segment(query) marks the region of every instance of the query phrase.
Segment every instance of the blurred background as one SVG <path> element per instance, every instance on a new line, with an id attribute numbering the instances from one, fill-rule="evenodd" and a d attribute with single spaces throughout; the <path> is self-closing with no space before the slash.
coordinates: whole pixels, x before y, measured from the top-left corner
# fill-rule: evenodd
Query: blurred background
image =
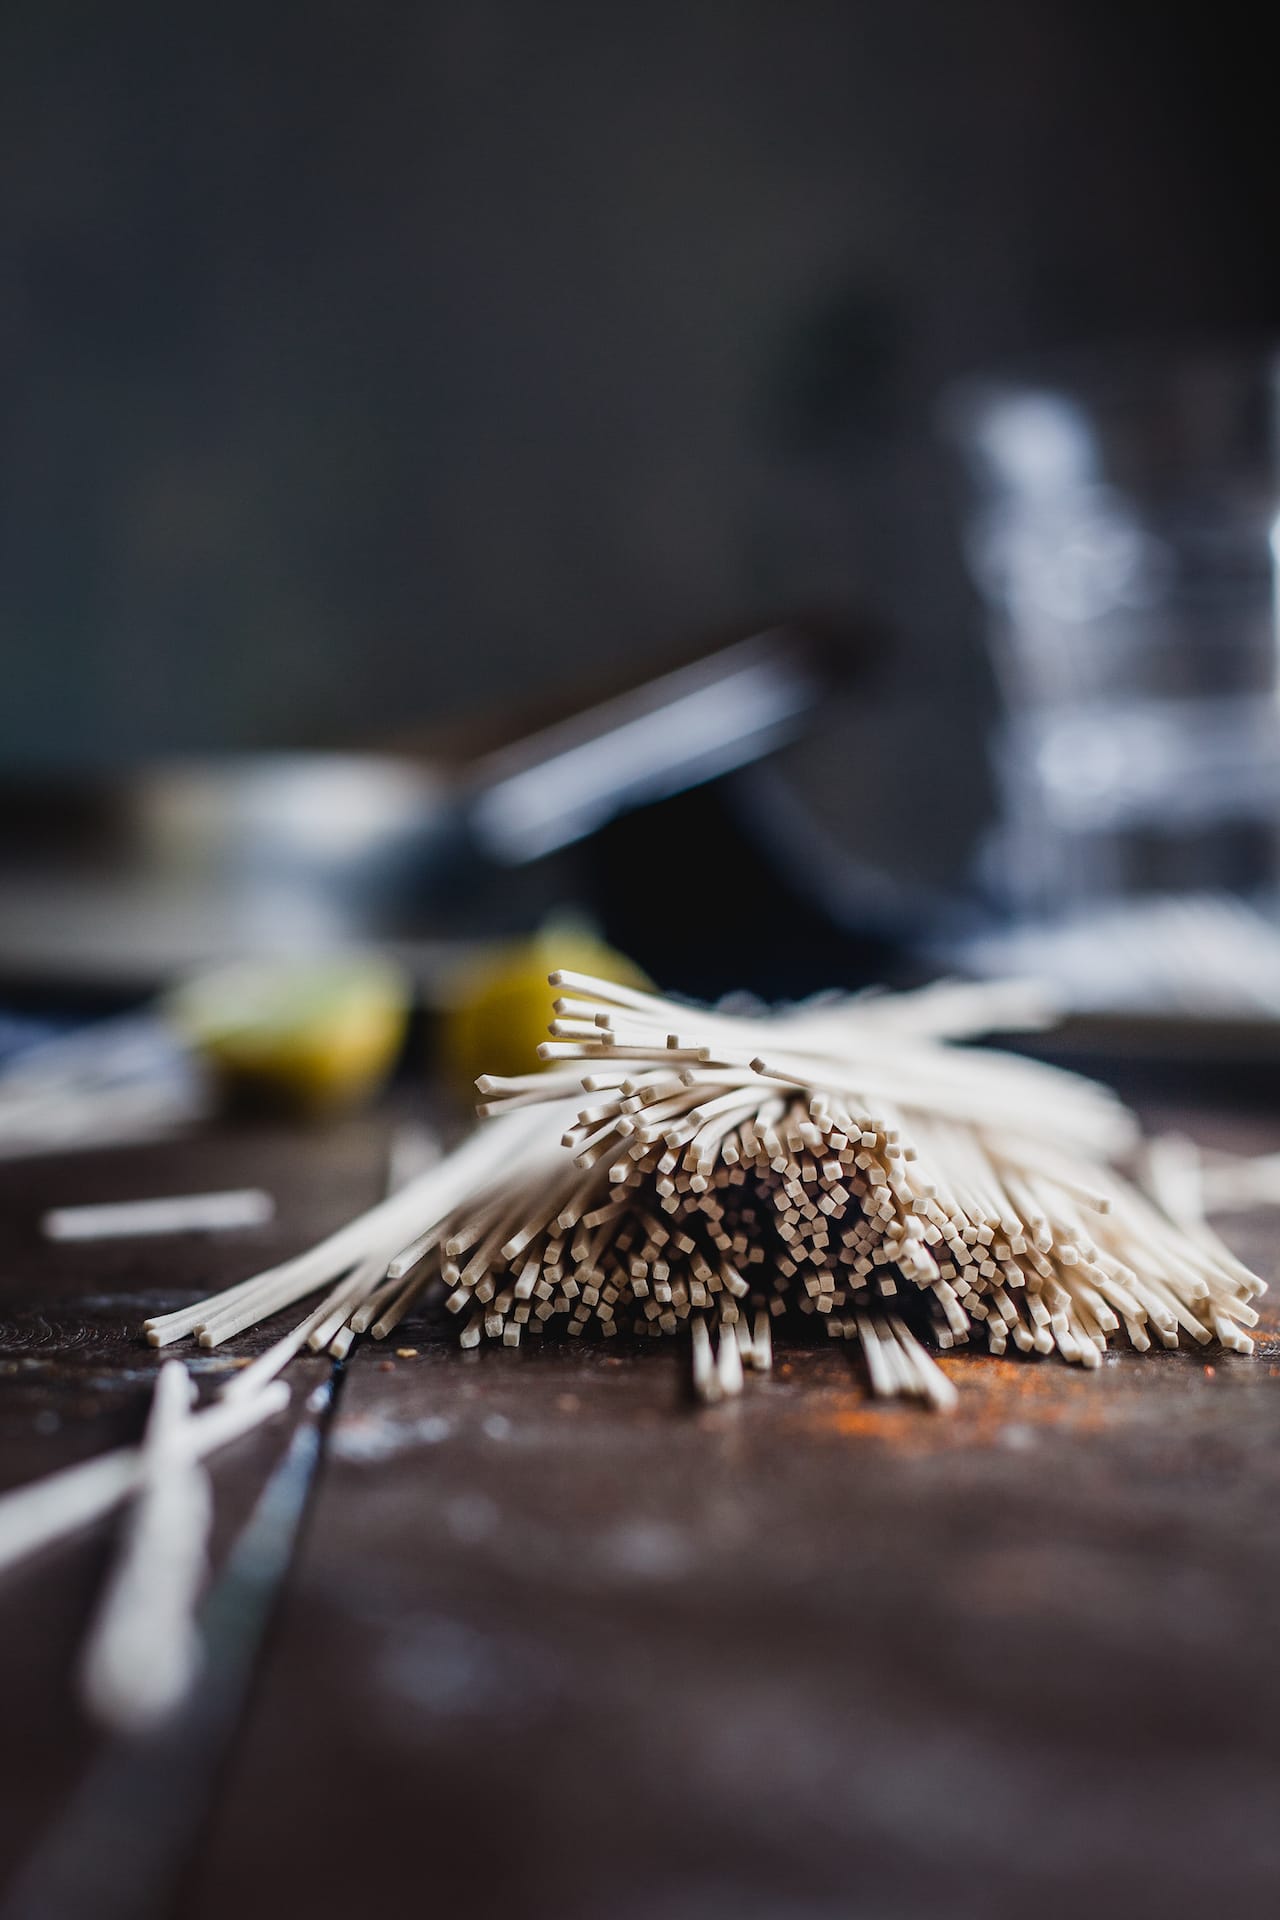
<path id="1" fill-rule="evenodd" d="M 518 693 L 571 690 L 585 662 L 625 660 L 792 604 L 879 605 L 894 618 L 920 704 L 981 725 L 985 690 L 932 446 L 932 401 L 947 376 L 1036 347 L 1270 327 L 1280 316 L 1267 66 L 1233 8 L 966 0 L 958 4 L 538 4 L 192 6 L 10 0 L 0 15 L 2 459 L 0 748 L 9 764 L 59 767 L 185 749 L 342 742 Z"/>
<path id="2" fill-rule="evenodd" d="M 149 796 L 146 832 L 121 853 L 120 787 L 159 762 L 261 774 L 261 753 L 409 754 L 408 788 L 319 781 L 290 802 L 320 841 L 341 820 L 356 865 L 373 872 L 352 821 L 396 822 L 398 904 L 326 917 L 302 896 L 264 921 L 260 896 L 285 899 L 284 858 L 268 860 L 236 946 L 392 931 L 415 940 L 535 926 L 548 910 L 583 911 L 669 985 L 789 990 L 939 964 L 1005 965 L 1010 934 L 1151 889 L 1261 900 L 1275 881 L 1274 619 L 1268 538 L 1277 503 L 1269 342 L 1280 316 L 1269 71 L 1245 9 L 991 0 L 594 7 L 562 1 L 180 7 L 12 0 L 0 11 L 0 774 L 0 969 L 20 984 L 83 973 L 148 987 L 212 953 L 208 924 L 229 925 L 226 890 L 179 909 L 154 872 L 214 859 L 189 788 Z M 453 865 L 405 857 L 404 814 L 476 780 L 475 752 L 779 621 L 830 637 L 817 695 L 779 756 L 669 813 L 678 773 L 618 800 L 605 846 L 460 906 Z M 1090 818 L 1055 816 L 1050 763 L 1074 782 L 1086 695 L 1143 702 L 1221 693 L 1220 636 L 1230 628 L 1232 706 L 1215 715 L 1216 772 L 1185 772 L 1202 709 L 1181 708 L 1117 852 L 1098 841 L 1136 734 L 1098 750 Z M 1187 498 L 1214 479 L 1213 633 L 1180 627 Z M 1137 521 L 1161 640 L 1105 625 L 1134 592 L 1096 589 Z M 1052 631 L 1026 611 L 1064 547 L 1084 556 L 1089 588 Z M 1024 407 L 1012 431 L 979 376 L 1024 399 L 1060 368 L 1076 437 Z M 1164 845 L 1166 795 L 1190 781 L 1212 822 Z M 1045 658 L 1080 659 L 1074 686 L 1046 685 Z M 232 834 L 261 842 L 260 790 Z M 684 873 L 671 849 L 695 843 L 713 862 Z M 1187 481 L 1174 505 L 1156 496 L 1174 469 Z M 1222 561 L 1224 513 L 1242 551 Z"/>

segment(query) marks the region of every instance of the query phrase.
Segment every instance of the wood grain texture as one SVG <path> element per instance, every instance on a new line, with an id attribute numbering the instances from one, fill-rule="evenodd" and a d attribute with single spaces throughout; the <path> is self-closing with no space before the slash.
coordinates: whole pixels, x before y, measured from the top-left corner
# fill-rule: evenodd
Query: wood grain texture
<path id="1" fill-rule="evenodd" d="M 141 1436 L 159 1353 L 147 1346 L 139 1331 L 142 1318 L 245 1276 L 268 1261 L 286 1256 L 376 1197 L 385 1151 L 385 1128 L 378 1122 L 302 1137 L 284 1130 L 236 1131 L 159 1147 L 124 1149 L 0 1167 L 0 1489 L 21 1484 Z M 110 1558 L 117 1523 L 113 1517 L 9 1572 L 0 1585 L 0 1688 L 12 1737 L 0 1745 L 0 1888 L 17 1868 L 79 1780 L 100 1743 L 74 1703 L 70 1675 Z M 209 1189 L 243 1179 L 263 1184 L 277 1196 L 278 1215 L 268 1228 L 243 1233 L 73 1246 L 51 1245 L 39 1236 L 40 1215 L 55 1204 Z M 286 1442 L 308 1388 L 329 1372 L 325 1360 L 307 1360 L 293 1368 L 294 1403 L 283 1417 L 225 1449 L 212 1462 L 215 1493 L 214 1565 L 220 1562 Z M 228 1376 L 236 1358 L 265 1346 L 269 1332 L 257 1329 L 227 1352 L 202 1355 L 187 1345 L 172 1349 L 190 1362 L 207 1396 Z"/>
<path id="2" fill-rule="evenodd" d="M 461 1356 L 426 1324 L 357 1350 L 343 1380 L 317 1498 L 239 1747 L 184 1885 L 178 1918 L 416 1911 L 626 1920 L 652 1916 L 1025 1915 L 1272 1913 L 1279 1860 L 1280 1682 L 1271 1653 L 1280 1582 L 1280 1345 L 1273 1304 L 1258 1357 L 1117 1354 L 1089 1377 L 1050 1361 L 947 1358 L 962 1399 L 954 1420 L 870 1402 L 845 1351 L 780 1351 L 778 1372 L 733 1406 L 693 1409 L 677 1352 L 568 1346 Z M 4 1473 L 14 1481 L 141 1422 L 149 1357 L 114 1329 L 125 1294 L 177 1302 L 196 1257 L 235 1279 L 244 1266 L 227 1241 L 173 1254 L 44 1248 L 27 1239 L 4 1279 L 1 1361 L 46 1360 L 51 1371 L 0 1375 Z M 0 1860 L 55 1811 L 85 1748 L 66 1701 L 65 1674 L 100 1568 L 106 1535 L 61 1548 L 0 1587 L 0 1677 L 29 1747 L 5 1743 Z M 282 1203 L 268 1254 L 301 1244 L 378 1191 L 384 1140 L 375 1123 L 334 1136 L 216 1140 L 98 1164 L 95 1189 L 42 1169 L 16 1203 L 11 1169 L 0 1189 L 10 1226 L 43 1201 L 260 1180 Z M 258 1435 L 215 1470 L 221 1516 L 251 1498 L 278 1443 Z M 1280 1146 L 1280 1121 L 1182 1113 L 1187 1130 L 1262 1150 Z M 1232 1228 L 1238 1250 L 1274 1277 L 1277 1231 L 1263 1216 Z M 64 1420 L 56 1434 L 28 1431 L 50 1409 Z"/>

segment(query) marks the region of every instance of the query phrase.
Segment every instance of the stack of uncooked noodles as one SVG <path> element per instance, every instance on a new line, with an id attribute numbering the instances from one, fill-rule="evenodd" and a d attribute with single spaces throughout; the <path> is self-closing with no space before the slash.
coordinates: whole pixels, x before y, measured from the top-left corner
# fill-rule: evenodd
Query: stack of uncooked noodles
<path id="1" fill-rule="evenodd" d="M 550 976 L 559 997 L 541 1072 L 479 1081 L 481 1125 L 448 1158 L 314 1248 L 209 1300 L 146 1322 L 157 1346 L 192 1336 L 211 1348 L 312 1295 L 321 1296 L 302 1321 L 235 1379 L 227 1392 L 248 1395 L 305 1346 L 343 1356 L 362 1332 L 383 1338 L 432 1291 L 456 1318 L 463 1347 L 493 1340 L 511 1348 L 536 1335 L 684 1337 L 697 1393 L 709 1401 L 741 1391 L 744 1369 L 770 1367 L 774 1329 L 854 1342 L 864 1355 L 872 1390 L 950 1406 L 955 1389 L 929 1352 L 972 1341 L 1095 1367 L 1114 1335 L 1141 1351 L 1189 1338 L 1248 1353 L 1260 1280 L 1240 1263 L 1168 1180 L 1135 1178 L 1146 1162 L 1137 1122 L 1110 1092 L 1089 1080 L 1010 1053 L 956 1043 L 984 1031 L 1045 1026 L 1050 1016 L 1032 988 L 944 984 L 912 993 L 817 999 L 786 1011 L 729 1014 L 566 972 Z"/>

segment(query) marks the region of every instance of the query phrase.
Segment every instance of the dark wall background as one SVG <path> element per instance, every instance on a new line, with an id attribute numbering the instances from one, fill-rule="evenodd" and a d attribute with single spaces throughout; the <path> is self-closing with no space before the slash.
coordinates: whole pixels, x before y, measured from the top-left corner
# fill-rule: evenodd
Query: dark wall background
<path id="1" fill-rule="evenodd" d="M 450 715 L 499 694 L 571 689 L 587 661 L 614 661 L 787 604 L 878 605 L 900 628 L 898 684 L 943 727 L 978 716 L 984 684 L 928 427 L 937 387 L 952 371 L 1026 348 L 1124 334 L 1265 327 L 1280 316 L 1268 64 L 1244 10 L 1020 0 L 573 4 L 566 0 L 111 6 L 0 0 L 0 760 L 29 766 L 234 743 L 332 742 Z"/>

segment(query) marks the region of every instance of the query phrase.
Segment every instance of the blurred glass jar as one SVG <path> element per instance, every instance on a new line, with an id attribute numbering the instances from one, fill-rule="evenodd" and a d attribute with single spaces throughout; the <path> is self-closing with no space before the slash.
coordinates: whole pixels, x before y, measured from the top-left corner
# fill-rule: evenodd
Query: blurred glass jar
<path id="1" fill-rule="evenodd" d="M 1212 357 L 1153 352 L 1081 363 L 1063 378 L 971 382 L 950 395 L 945 418 L 964 455 L 970 481 L 965 551 L 986 606 L 993 660 L 1005 703 L 993 750 L 1003 818 L 988 850 L 988 876 L 997 892 L 1018 909 L 1070 911 L 1133 893 L 1223 887 L 1252 892 L 1273 886 L 1280 870 L 1280 656 L 1277 649 L 1280 460 L 1277 361 L 1270 353 Z"/>

